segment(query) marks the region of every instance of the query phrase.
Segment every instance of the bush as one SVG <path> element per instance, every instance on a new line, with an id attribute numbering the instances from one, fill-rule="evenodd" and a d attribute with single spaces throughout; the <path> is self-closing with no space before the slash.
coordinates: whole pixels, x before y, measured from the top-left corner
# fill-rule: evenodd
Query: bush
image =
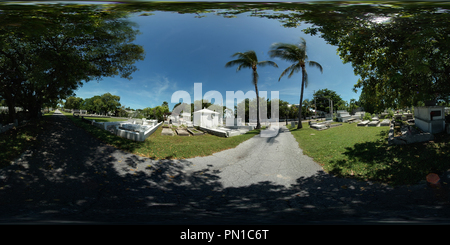
<path id="1" fill-rule="evenodd" d="M 366 112 L 363 117 L 363 120 L 370 120 L 371 122 L 372 116 L 371 114 Z"/>
<path id="2" fill-rule="evenodd" d="M 388 116 L 391 120 L 394 116 L 394 111 L 391 109 L 389 109 L 388 112 Z"/>

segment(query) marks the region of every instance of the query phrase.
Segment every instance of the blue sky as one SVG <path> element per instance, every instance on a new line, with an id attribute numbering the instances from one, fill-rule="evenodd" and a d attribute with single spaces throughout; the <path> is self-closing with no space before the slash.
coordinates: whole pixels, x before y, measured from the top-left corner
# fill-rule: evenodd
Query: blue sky
<path id="1" fill-rule="evenodd" d="M 143 46 L 146 54 L 146 59 L 135 64 L 139 70 L 132 74 L 133 80 L 123 79 L 118 76 L 105 78 L 99 82 L 93 81 L 86 83 L 75 92 L 77 97 L 88 98 L 108 92 L 121 97 L 120 102 L 124 106 L 139 109 L 160 105 L 167 100 L 171 111 L 175 103 L 170 102 L 173 93 L 180 90 L 187 91 L 193 100 L 194 96 L 194 83 L 202 83 L 202 93 L 212 90 L 220 91 L 226 104 L 226 91 L 254 91 L 254 87 L 251 81 L 251 69 L 246 69 L 236 72 L 236 68 L 225 68 L 225 64 L 232 59 L 231 54 L 252 50 L 256 52 L 260 61 L 271 60 L 277 63 L 280 68 L 268 67 L 262 67 L 258 68 L 259 79 L 258 86 L 259 91 L 266 91 L 269 96 L 271 91 L 279 91 L 279 98 L 292 104 L 298 104 L 300 97 L 301 73 L 297 73 L 289 79 L 285 76 L 278 82 L 279 75 L 291 64 L 282 60 L 270 58 L 267 54 L 271 45 L 276 42 L 298 43 L 301 37 L 305 38 L 307 45 L 307 53 L 310 60 L 320 63 L 323 68 L 323 75 L 317 68 L 307 67 L 309 78 L 309 84 L 304 93 L 304 99 L 312 99 L 313 92 L 325 88 L 336 91 L 347 102 L 352 98 L 359 100 L 359 94 L 352 91 L 353 86 L 359 78 L 354 75 L 351 64 L 343 64 L 336 52 L 336 47 L 328 44 L 319 37 L 304 34 L 301 30 L 310 26 L 305 24 L 295 28 L 284 28 L 279 21 L 256 17 L 250 17 L 248 13 L 241 14 L 236 18 L 230 19 L 210 13 L 203 18 L 195 18 L 195 14 L 181 14 L 169 12 L 156 12 L 150 16 L 133 16 L 128 19 L 138 24 L 141 34 L 137 36 L 135 43 Z"/>

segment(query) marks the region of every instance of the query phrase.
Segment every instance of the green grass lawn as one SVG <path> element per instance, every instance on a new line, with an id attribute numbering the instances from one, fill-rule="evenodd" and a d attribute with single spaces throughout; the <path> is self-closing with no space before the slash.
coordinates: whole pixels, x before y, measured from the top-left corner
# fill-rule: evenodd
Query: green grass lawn
<path id="1" fill-rule="evenodd" d="M 50 117 L 54 112 L 49 113 L 45 113 L 41 119 L 37 120 L 33 120 L 24 125 L 11 129 L 4 133 L 0 134 L 0 169 L 10 165 L 10 162 L 19 156 L 28 148 L 36 144 L 38 135 L 48 129 Z"/>
<path id="2" fill-rule="evenodd" d="M 68 113 L 64 113 L 72 122 L 103 142 L 107 144 L 131 153 L 138 155 L 155 159 L 181 159 L 190 158 L 198 156 L 205 156 L 234 147 L 256 135 L 259 134 L 259 130 L 254 130 L 247 133 L 247 134 L 226 138 L 208 134 L 197 136 L 181 136 L 175 135 L 173 136 L 161 135 L 162 127 L 159 128 L 143 142 L 137 142 L 126 139 L 120 137 L 83 122 L 80 118 L 76 118 Z"/>
<path id="3" fill-rule="evenodd" d="M 425 179 L 426 175 L 432 172 L 440 174 L 450 168 L 450 135 L 444 134 L 435 135 L 436 137 L 433 142 L 394 146 L 388 146 L 387 141 L 389 127 L 358 127 L 354 124 L 342 123 L 344 125 L 320 131 L 309 128 L 308 123 L 303 123 L 303 129 L 290 128 L 291 132 L 296 139 L 305 154 L 311 157 L 318 163 L 322 165 L 325 171 L 336 175 L 340 177 L 348 177 L 363 180 L 369 180 L 386 183 L 393 185 L 413 184 Z"/>

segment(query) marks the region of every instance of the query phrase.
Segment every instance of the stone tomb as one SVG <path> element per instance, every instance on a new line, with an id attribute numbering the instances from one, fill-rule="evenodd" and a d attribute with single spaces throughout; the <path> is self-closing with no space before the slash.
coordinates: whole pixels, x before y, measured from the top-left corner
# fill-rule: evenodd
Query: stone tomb
<path id="1" fill-rule="evenodd" d="M 443 132 L 445 129 L 445 119 L 444 106 L 424 106 L 422 107 L 415 107 L 414 110 L 415 125 L 425 132 L 428 132 L 432 134 Z"/>
<path id="2" fill-rule="evenodd" d="M 378 126 L 380 122 L 378 121 L 380 120 L 374 120 L 370 122 L 366 125 L 371 126 Z"/>
<path id="3" fill-rule="evenodd" d="M 390 114 L 386 113 L 380 113 L 379 118 L 382 119 L 386 119 L 386 117 Z"/>
<path id="4" fill-rule="evenodd" d="M 198 130 L 193 127 L 187 127 L 187 131 L 193 135 L 194 136 L 198 135 L 202 135 L 205 133 L 203 132 Z"/>
<path id="5" fill-rule="evenodd" d="M 388 119 L 384 119 L 380 124 L 380 126 L 389 126 L 390 124 L 390 120 Z"/>
<path id="6" fill-rule="evenodd" d="M 365 114 L 365 112 L 361 111 L 357 112 L 355 112 L 355 115 L 350 116 L 354 119 L 358 120 L 362 120 Z"/>
<path id="7" fill-rule="evenodd" d="M 99 126 L 104 127 L 105 130 L 108 130 L 110 126 L 114 126 L 113 133 L 123 138 L 124 138 L 136 141 L 143 141 L 156 131 L 159 126 L 161 126 L 162 123 L 161 123 L 154 125 L 144 125 L 134 124 L 126 122 L 127 123 L 119 122 L 110 122 L 108 123 L 104 123 Z"/>
<path id="8" fill-rule="evenodd" d="M 178 128 L 177 127 L 176 132 L 179 136 L 190 136 L 189 132 L 185 129 L 183 128 Z"/>
<path id="9" fill-rule="evenodd" d="M 406 120 L 410 120 L 413 119 L 413 114 L 409 113 L 406 113 L 402 115 L 406 117 Z"/>
<path id="10" fill-rule="evenodd" d="M 337 121 L 340 122 L 346 122 L 353 117 L 346 111 L 344 110 L 338 110 L 337 113 Z"/>
<path id="11" fill-rule="evenodd" d="M 330 122 L 326 121 L 325 122 L 317 123 L 311 123 L 310 127 L 318 130 L 322 130 L 330 128 L 330 124 L 331 126 Z"/>
<path id="12" fill-rule="evenodd" d="M 173 130 L 171 128 L 171 123 L 170 125 L 167 121 L 165 122 L 164 123 L 162 127 L 162 130 L 161 135 L 166 135 L 173 136 L 174 134 Z"/>
<path id="13" fill-rule="evenodd" d="M 367 126 L 370 122 L 369 120 L 365 120 L 363 121 L 358 123 L 357 126 L 363 127 Z"/>
<path id="14" fill-rule="evenodd" d="M 388 144 L 390 145 L 394 144 L 395 145 L 399 145 L 416 143 L 427 142 L 433 140 L 434 140 L 434 135 L 430 133 L 425 132 L 423 133 L 410 126 L 402 126 L 401 129 L 401 135 L 399 136 L 394 137 L 394 125 L 391 125 L 388 138 Z"/>

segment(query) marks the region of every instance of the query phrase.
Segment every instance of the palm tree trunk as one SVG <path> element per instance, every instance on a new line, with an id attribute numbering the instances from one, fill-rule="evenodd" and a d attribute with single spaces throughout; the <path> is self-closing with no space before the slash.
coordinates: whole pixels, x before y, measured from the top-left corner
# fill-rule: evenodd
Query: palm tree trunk
<path id="1" fill-rule="evenodd" d="M 260 117 L 260 110 L 259 95 L 257 85 L 256 71 L 254 71 L 254 82 L 256 95 L 257 103 L 257 124 L 256 129 L 260 129 L 261 128 Z"/>
<path id="2" fill-rule="evenodd" d="M 302 67 L 302 76 L 301 93 L 299 105 L 299 120 L 297 129 L 301 129 L 302 127 L 302 120 L 301 122 L 302 114 L 302 106 L 303 94 L 305 78 L 304 75 L 304 67 Z"/>

